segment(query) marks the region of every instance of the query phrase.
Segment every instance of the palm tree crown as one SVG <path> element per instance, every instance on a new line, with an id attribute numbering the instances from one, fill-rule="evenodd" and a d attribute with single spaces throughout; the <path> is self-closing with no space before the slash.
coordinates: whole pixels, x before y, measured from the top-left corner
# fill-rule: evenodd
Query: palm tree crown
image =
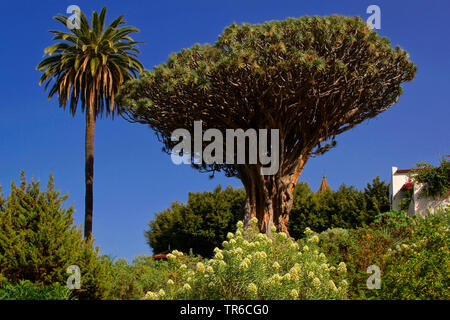
<path id="1" fill-rule="evenodd" d="M 80 24 L 78 29 L 74 28 L 70 32 L 50 31 L 54 35 L 53 40 L 62 40 L 66 42 L 59 42 L 45 49 L 46 58 L 36 68 L 43 73 L 40 79 L 40 84 L 46 82 L 45 90 L 53 83 L 48 95 L 49 99 L 58 93 L 60 107 L 64 108 L 69 105 L 71 114 L 75 116 L 79 99 L 83 113 L 87 105 L 91 105 L 94 109 L 95 118 L 104 114 L 113 116 L 116 111 L 114 101 L 122 83 L 135 77 L 144 68 L 137 58 L 138 50 L 136 45 L 140 43 L 133 40 L 129 35 L 140 30 L 133 27 L 118 27 L 126 23 L 123 15 L 117 18 L 105 29 L 106 6 L 99 14 L 94 11 L 92 15 L 92 28 L 83 12 L 80 13 Z M 61 14 L 53 18 L 66 26 L 68 18 Z"/>

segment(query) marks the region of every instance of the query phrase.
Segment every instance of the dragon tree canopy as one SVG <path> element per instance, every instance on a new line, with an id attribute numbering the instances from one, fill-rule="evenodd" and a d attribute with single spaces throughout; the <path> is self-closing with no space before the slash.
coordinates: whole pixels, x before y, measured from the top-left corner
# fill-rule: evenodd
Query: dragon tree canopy
<path id="1" fill-rule="evenodd" d="M 127 82 L 123 87 L 119 99 L 124 114 L 129 120 L 149 125 L 157 134 L 168 153 L 177 142 L 171 141 L 171 133 L 177 128 L 192 130 L 194 121 L 201 120 L 204 130 L 215 128 L 224 133 L 226 129 L 278 129 L 280 143 L 279 172 L 272 176 L 265 176 L 260 173 L 261 164 L 193 164 L 195 168 L 205 171 L 224 171 L 226 175 L 240 177 L 247 192 L 245 209 L 247 222 L 255 215 L 258 219 L 261 231 L 269 233 L 273 224 L 278 230 L 287 232 L 286 225 L 292 204 L 292 191 L 309 157 L 324 153 L 336 144 L 335 137 L 362 122 L 374 117 L 390 108 L 402 93 L 401 83 L 414 79 L 416 67 L 409 59 L 407 52 L 399 47 L 392 48 L 389 40 L 370 30 L 361 18 L 334 15 L 325 17 L 313 16 L 266 22 L 262 24 L 233 24 L 227 27 L 214 44 L 197 45 L 171 54 L 167 62 L 142 73 L 140 79 Z"/>

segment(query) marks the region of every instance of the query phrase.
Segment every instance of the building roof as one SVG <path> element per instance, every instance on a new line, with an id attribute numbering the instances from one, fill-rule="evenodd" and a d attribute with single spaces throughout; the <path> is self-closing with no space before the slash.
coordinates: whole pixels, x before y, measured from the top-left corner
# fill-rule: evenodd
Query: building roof
<path id="1" fill-rule="evenodd" d="M 424 170 L 424 168 L 415 168 L 413 169 L 397 169 L 395 172 L 395 174 L 400 173 L 408 173 L 413 170 L 415 171 L 420 170 Z"/>
<path id="2" fill-rule="evenodd" d="M 410 170 L 411 169 L 399 169 L 394 173 L 408 173 Z"/>
<path id="3" fill-rule="evenodd" d="M 154 259 L 157 260 L 167 260 L 167 256 L 170 251 L 171 250 L 168 250 L 164 251 L 160 253 L 153 256 Z"/>

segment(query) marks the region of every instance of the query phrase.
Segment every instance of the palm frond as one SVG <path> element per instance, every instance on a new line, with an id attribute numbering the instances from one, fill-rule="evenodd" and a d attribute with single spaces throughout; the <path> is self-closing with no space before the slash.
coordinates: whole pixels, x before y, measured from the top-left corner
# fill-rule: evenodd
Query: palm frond
<path id="1" fill-rule="evenodd" d="M 80 28 L 65 31 L 53 30 L 49 31 L 53 36 L 54 41 L 62 41 L 46 48 L 44 52 L 44 59 L 38 64 L 37 69 L 42 72 L 39 83 L 41 85 L 45 83 L 45 90 L 49 90 L 48 95 L 49 99 L 57 94 L 60 107 L 64 108 L 69 107 L 71 114 L 75 115 L 79 103 L 83 112 L 88 104 L 94 108 L 96 117 L 100 117 L 104 114 L 114 116 L 115 113 L 119 112 L 114 103 L 122 83 L 136 77 L 143 70 L 143 66 L 137 58 L 139 51 L 137 46 L 143 42 L 134 41 L 130 35 L 139 32 L 138 28 L 127 26 L 120 26 L 126 23 L 123 14 L 105 27 L 106 7 L 103 7 L 100 13 L 93 11 L 90 23 L 84 13 L 80 11 Z M 69 18 L 61 14 L 53 18 L 66 27 Z"/>

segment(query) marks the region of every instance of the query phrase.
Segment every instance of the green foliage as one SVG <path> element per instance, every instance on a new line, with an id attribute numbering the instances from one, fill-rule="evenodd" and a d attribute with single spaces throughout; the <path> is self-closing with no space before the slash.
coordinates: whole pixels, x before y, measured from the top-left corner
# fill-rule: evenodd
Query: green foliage
<path id="1" fill-rule="evenodd" d="M 399 207 L 401 211 L 408 211 L 408 209 L 410 205 L 413 198 L 414 192 L 414 188 L 403 188 L 402 191 L 402 197 L 399 202 Z"/>
<path id="2" fill-rule="evenodd" d="M 154 219 L 149 224 L 150 228 L 146 233 L 147 240 L 155 253 L 163 252 L 170 248 L 186 252 L 192 248 L 194 253 L 207 257 L 212 254 L 212 250 L 225 240 L 226 233 L 232 231 L 237 221 L 243 218 L 242 206 L 245 199 L 245 193 L 241 190 L 228 187 L 224 190 L 219 185 L 213 192 L 195 193 L 190 193 L 186 204 L 174 202 L 170 208 L 156 214 Z M 333 227 L 350 228 L 370 223 L 376 215 L 389 209 L 389 190 L 385 182 L 376 177 L 363 191 L 359 191 L 354 188 L 343 185 L 336 191 L 313 193 L 306 182 L 298 183 L 294 191 L 294 203 L 288 226 L 289 234 L 295 238 L 301 238 L 306 227 L 310 227 L 315 231 L 319 232 Z"/>
<path id="3" fill-rule="evenodd" d="M 355 229 L 332 228 L 317 234 L 306 228 L 305 237 L 296 243 L 281 233 L 274 232 L 272 239 L 257 232 L 255 221 L 246 233 L 239 222 L 237 232 L 227 234 L 227 239 L 222 244 L 222 249 L 214 248 L 214 258 L 206 259 L 184 254 L 175 249 L 168 257 L 168 261 L 155 261 L 150 257 L 137 257 L 130 266 L 123 260 L 118 260 L 114 266 L 114 279 L 110 299 L 200 299 L 400 299 L 446 299 L 450 297 L 448 268 L 450 264 L 449 235 L 449 211 L 434 214 L 425 219 L 415 216 L 407 216 L 405 212 L 391 211 L 376 216 L 370 225 Z M 369 276 L 366 271 L 371 264 L 381 268 L 381 290 L 369 290 L 365 284 Z M 330 281 L 337 286 L 337 293 Z"/>
<path id="4" fill-rule="evenodd" d="M 227 233 L 234 228 L 238 220 L 243 218 L 242 205 L 245 198 L 245 193 L 239 189 L 234 189 L 230 186 L 223 190 L 220 185 L 212 192 L 194 193 L 190 193 L 186 204 L 174 202 L 170 208 L 155 214 L 155 219 L 149 223 L 150 230 L 146 231 L 146 236 L 150 245 L 155 253 L 159 253 L 168 249 L 177 249 L 187 253 L 191 248 L 195 254 L 199 254 L 203 256 L 208 256 L 212 254 L 214 248 L 218 246 L 224 240 Z"/>
<path id="5" fill-rule="evenodd" d="M 360 291 L 367 289 L 366 284 L 366 280 L 368 276 L 366 272 L 368 266 L 373 265 L 384 266 L 385 262 L 385 254 L 392 244 L 392 241 L 384 235 L 381 231 L 367 227 L 365 228 L 347 230 L 339 229 L 333 229 L 325 231 L 319 235 L 319 246 L 322 252 L 324 252 L 332 264 L 338 261 L 343 261 L 347 264 L 349 285 L 349 293 L 351 298 L 360 298 L 361 294 Z"/>
<path id="6" fill-rule="evenodd" d="M 3 203 L 0 212 L 0 268 L 2 276 L 12 282 L 17 282 L 22 279 L 26 279 L 41 285 L 47 285 L 57 282 L 65 284 L 69 276 L 66 272 L 67 267 L 71 265 L 79 265 L 81 272 L 81 290 L 75 290 L 75 294 L 81 298 L 101 298 L 107 290 L 109 285 L 109 260 L 99 256 L 98 248 L 93 246 L 93 240 L 83 240 L 81 230 L 74 225 L 72 215 L 74 211 L 73 207 L 64 208 L 63 204 L 69 195 L 62 196 L 54 188 L 54 180 L 52 174 L 45 191 L 40 190 L 40 183 L 33 180 L 28 185 L 22 171 L 21 180 L 21 187 L 11 183 L 11 193 Z"/>
<path id="7" fill-rule="evenodd" d="M 192 160 L 192 167 L 203 172 L 223 171 L 226 175 L 240 178 L 248 195 L 247 213 L 255 210 L 258 217 L 281 209 L 282 215 L 278 220 L 278 214 L 269 215 L 278 221 L 260 220 L 260 230 L 267 230 L 266 226 L 273 221 L 279 230 L 287 230 L 285 225 L 292 203 L 290 180 L 298 176 L 309 157 L 324 153 L 336 144 L 336 136 L 385 111 L 395 104 L 402 93 L 401 83 L 413 80 L 417 68 L 409 59 L 407 52 L 399 47 L 392 48 L 389 40 L 370 29 L 361 17 L 347 17 L 334 15 L 324 17 L 309 17 L 291 18 L 280 21 L 269 21 L 262 24 L 233 24 L 227 27 L 214 44 L 197 45 L 171 54 L 167 62 L 143 72 L 140 79 L 125 82 L 117 99 L 130 121 L 147 125 L 154 130 L 164 146 L 162 150 L 170 153 L 179 142 L 173 139 L 172 133 L 179 128 L 183 128 L 192 134 L 195 121 L 201 120 L 203 130 L 214 129 L 224 135 L 230 129 L 279 129 L 281 147 L 276 175 L 272 178 L 263 177 L 261 173 L 261 162 L 243 166 L 237 163 L 238 154 L 236 146 L 233 150 L 219 150 L 231 161 L 195 162 L 195 152 L 182 153 Z M 204 141 L 203 148 L 210 144 Z M 334 219 L 341 220 L 337 214 Z"/>
<path id="8" fill-rule="evenodd" d="M 349 236 L 350 230 L 345 229 L 341 228 L 332 228 L 320 233 L 319 235 L 319 246 L 322 252 L 324 252 L 327 257 L 331 263 L 337 263 L 341 261 L 346 254 L 347 249 L 350 243 Z M 299 240 L 299 243 L 302 244 L 306 242 L 304 238 Z"/>
<path id="9" fill-rule="evenodd" d="M 242 221 L 238 222 L 236 234 L 227 234 L 228 241 L 223 242 L 223 249 L 214 248 L 215 257 L 197 263 L 194 268 L 184 265 L 182 252 L 174 251 L 168 255 L 168 268 L 174 276 L 154 290 L 146 293 L 144 299 L 223 299 L 227 300 L 246 299 L 345 299 L 347 295 L 346 267 L 344 263 L 340 263 L 338 267 L 330 266 L 324 254 L 320 254 L 317 246 L 318 236 L 310 230 L 305 231 L 308 236 L 307 244 L 301 247 L 284 233 L 277 233 L 274 226 L 272 238 L 258 232 L 256 217 L 249 228 L 244 232 Z"/>
<path id="10" fill-rule="evenodd" d="M 109 25 L 105 27 L 106 7 L 103 7 L 100 13 L 93 11 L 91 25 L 83 12 L 80 12 L 80 28 L 74 28 L 67 32 L 67 23 L 70 18 L 65 15 L 61 14 L 53 18 L 64 26 L 64 31 L 48 31 L 54 35 L 53 40 L 63 40 L 45 49 L 44 53 L 49 56 L 40 62 L 37 68 L 42 73 L 39 84 L 45 83 L 45 89 L 50 88 L 48 95 L 49 99 L 57 93 L 60 107 L 65 108 L 69 104 L 71 114 L 75 115 L 80 100 L 82 111 L 86 108 L 94 108 L 94 114 L 95 118 L 104 114 L 113 116 L 118 111 L 115 105 L 115 98 L 122 83 L 135 77 L 143 68 L 142 64 L 137 60 L 138 46 L 139 42 L 134 41 L 129 35 L 140 31 L 136 28 L 122 25 L 126 23 L 123 15 L 117 18 Z"/>
<path id="11" fill-rule="evenodd" d="M 130 266 L 125 259 L 118 259 L 115 263 L 112 269 L 113 280 L 112 281 L 112 287 L 109 294 L 108 299 L 131 300 L 141 299 L 146 292 L 156 290 L 162 283 L 166 283 L 170 277 L 177 278 L 177 270 L 169 270 L 167 261 L 159 260 L 155 260 L 151 257 L 142 255 L 135 258 Z M 201 259 L 192 255 L 184 255 L 180 260 L 189 267 L 194 267 Z"/>
<path id="12" fill-rule="evenodd" d="M 33 283 L 28 280 L 20 280 L 19 282 L 14 284 L 5 282 L 0 284 L 0 300 L 66 300 L 75 299 L 72 295 L 71 290 L 65 286 L 58 283 L 55 283 L 51 285 L 46 285 L 42 286 Z"/>
<path id="13" fill-rule="evenodd" d="M 214 44 L 196 45 L 170 55 L 167 62 L 143 72 L 138 80 L 127 81 L 122 87 L 118 102 L 124 106 L 131 120 L 148 125 L 155 130 L 164 146 L 163 150 L 169 152 L 177 142 L 171 139 L 171 133 L 179 127 L 192 131 L 194 120 L 202 120 L 204 129 L 214 128 L 224 133 L 228 128 L 283 129 L 283 154 L 280 158 L 280 168 L 289 168 L 299 159 L 303 152 L 318 154 L 328 150 L 335 142 L 334 137 L 366 120 L 376 116 L 396 103 L 402 92 L 401 84 L 414 78 L 417 67 L 409 59 L 407 52 L 399 47 L 392 48 L 389 39 L 381 37 L 377 32 L 368 28 L 366 22 L 359 17 L 331 16 L 309 16 L 268 21 L 262 24 L 232 24 L 225 29 Z M 229 176 L 243 177 L 243 171 L 246 175 L 256 168 L 222 163 L 208 164 L 203 162 L 193 168 L 208 171 L 224 171 Z M 331 144 L 322 147 L 320 143 L 331 140 Z"/>
<path id="14" fill-rule="evenodd" d="M 405 211 L 399 211 L 394 210 L 387 212 L 383 213 L 376 216 L 372 224 L 373 227 L 384 232 L 387 236 L 391 238 L 395 241 L 400 241 L 406 238 L 411 237 L 413 230 L 414 225 L 416 225 L 419 220 L 414 216 L 408 216 Z"/>
<path id="15" fill-rule="evenodd" d="M 364 189 L 364 195 L 366 202 L 366 209 L 369 215 L 375 215 L 386 212 L 390 211 L 389 189 L 389 185 L 384 182 L 380 180 L 379 175 L 373 179 L 371 183 L 367 183 L 366 187 Z"/>
<path id="16" fill-rule="evenodd" d="M 449 269 L 450 263 L 450 210 L 438 212 L 425 218 L 418 216 L 414 217 L 415 223 L 410 237 L 405 239 L 404 243 L 396 245 L 394 249 L 388 252 L 387 262 L 382 276 L 381 289 L 371 291 L 366 293 L 369 298 L 386 299 L 417 299 L 446 300 L 450 299 L 450 273 Z"/>
<path id="17" fill-rule="evenodd" d="M 448 196 L 450 192 L 450 163 L 444 156 L 440 161 L 440 166 L 436 167 L 426 162 L 418 163 L 417 168 L 412 170 L 411 177 L 414 181 L 425 185 L 421 192 L 421 197 L 432 197 L 436 198 L 446 196 Z"/>
<path id="18" fill-rule="evenodd" d="M 298 183 L 294 190 L 294 203 L 290 215 L 288 227 L 291 236 L 297 239 L 303 237 L 303 230 L 307 227 L 311 227 L 315 232 L 320 232 L 330 228 L 351 228 L 368 224 L 380 213 L 389 210 L 389 188 L 384 181 L 380 181 L 379 176 L 373 179 L 372 183 L 368 183 L 364 191 L 358 191 L 353 186 L 348 187 L 342 184 L 337 191 L 330 191 L 313 193 L 306 182 Z"/>
<path id="19" fill-rule="evenodd" d="M 392 211 L 377 216 L 372 224 L 363 228 L 351 230 L 333 229 L 325 231 L 319 235 L 319 246 L 332 264 L 342 260 L 347 264 L 348 272 L 350 298 L 355 299 L 448 299 L 450 295 L 450 287 L 448 266 L 450 265 L 449 234 L 449 210 L 431 215 L 426 219 L 419 216 L 407 216 L 405 212 Z M 370 275 L 366 273 L 367 267 L 371 265 L 377 265 L 381 271 L 381 289 L 369 290 L 366 285 L 366 280 Z"/>

